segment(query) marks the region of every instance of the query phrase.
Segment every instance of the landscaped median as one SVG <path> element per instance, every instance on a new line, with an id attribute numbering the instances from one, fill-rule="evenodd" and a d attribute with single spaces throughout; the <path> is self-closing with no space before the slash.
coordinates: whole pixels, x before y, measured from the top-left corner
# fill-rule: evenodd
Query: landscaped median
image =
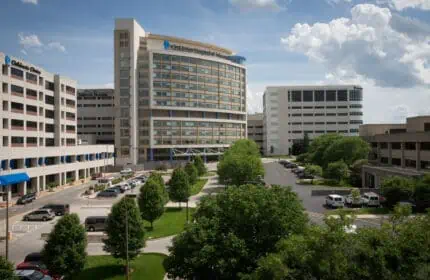
<path id="1" fill-rule="evenodd" d="M 390 214 L 390 209 L 382 207 L 365 207 L 361 208 L 340 208 L 328 211 L 324 214 L 329 215 L 337 215 L 341 214 L 350 215 L 383 215 Z"/>
<path id="2" fill-rule="evenodd" d="M 200 192 L 208 181 L 208 179 L 198 179 L 196 183 L 191 187 L 191 196 L 196 195 Z"/>
<path id="3" fill-rule="evenodd" d="M 152 239 L 170 236 L 175 235 L 181 233 L 184 229 L 186 222 L 186 208 L 179 209 L 181 208 L 166 208 L 164 213 L 159 219 L 154 221 L 153 227 L 152 231 L 149 222 L 145 221 L 144 222 L 146 232 L 144 237 L 147 239 Z M 190 220 L 193 212 L 194 214 L 195 209 L 189 207 L 189 214 Z"/>
<path id="4" fill-rule="evenodd" d="M 112 257 L 112 256 L 107 255 L 105 256 L 88 256 L 84 270 L 71 279 L 82 280 L 91 280 L 95 279 L 114 280 L 121 280 L 125 278 L 124 273 L 124 264 L 119 260 Z M 141 279 L 148 280 L 163 280 L 165 273 L 163 262 L 166 256 L 161 254 L 153 253 L 148 253 L 146 254 L 142 254 L 132 261 L 131 262 L 131 271 L 132 271 L 130 279 L 135 280 Z"/>

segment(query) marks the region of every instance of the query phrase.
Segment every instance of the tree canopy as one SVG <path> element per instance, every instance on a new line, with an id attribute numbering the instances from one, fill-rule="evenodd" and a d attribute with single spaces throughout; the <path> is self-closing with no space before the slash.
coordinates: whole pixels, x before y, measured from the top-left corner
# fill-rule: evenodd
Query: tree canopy
<path id="1" fill-rule="evenodd" d="M 169 250 L 170 254 L 164 263 L 169 276 L 190 279 L 194 277 L 198 279 L 237 279 L 241 273 L 250 273 L 256 266 L 258 259 L 275 249 L 275 245 L 282 237 L 297 233 L 302 233 L 306 226 L 307 218 L 298 196 L 288 188 L 273 187 L 269 189 L 250 185 L 246 185 L 235 188 L 230 188 L 214 196 L 208 196 L 203 198 L 194 216 L 194 223 L 187 226 L 185 231 L 173 239 L 173 246 Z"/>
<path id="2" fill-rule="evenodd" d="M 111 212 L 108 217 L 106 227 L 107 239 L 103 239 L 104 245 L 104 250 L 110 253 L 113 257 L 125 260 L 127 258 L 126 249 L 126 221 L 128 221 L 128 246 L 129 258 L 132 259 L 138 255 L 145 244 L 144 235 L 145 233 L 140 211 L 139 210 L 134 199 L 128 197 L 124 197 L 118 202 L 112 206 Z M 126 217 L 126 212 L 127 214 L 127 220 Z"/>
<path id="3" fill-rule="evenodd" d="M 217 172 L 221 183 L 229 185 L 234 185 L 238 186 L 252 182 L 257 182 L 261 176 L 264 176 L 264 168 L 261 159 L 258 146 L 253 140 L 243 139 L 235 142 L 224 154 L 217 167 Z"/>
<path id="4" fill-rule="evenodd" d="M 79 215 L 72 213 L 74 214 L 67 214 L 60 219 L 55 225 L 48 238 L 44 246 L 42 253 L 44 261 L 50 272 L 56 275 L 62 275 L 69 277 L 83 270 L 86 262 L 86 249 L 87 243 L 86 232 L 84 228 L 80 223 Z"/>
<path id="5" fill-rule="evenodd" d="M 199 176 L 199 173 L 197 167 L 196 169 L 196 165 L 189 162 L 189 163 L 186 164 L 185 168 L 185 172 L 187 173 L 189 181 L 190 184 L 192 185 L 196 183 Z"/>
<path id="6" fill-rule="evenodd" d="M 5 280 L 18 280 L 14 273 L 14 268 L 13 264 L 6 260 L 6 258 L 2 256 L 0 256 L 0 279 Z"/>
<path id="7" fill-rule="evenodd" d="M 198 172 L 198 176 L 200 176 L 204 175 L 207 171 L 206 167 L 202 159 L 198 154 L 194 159 L 193 165 L 195 166 Z"/>
<path id="8" fill-rule="evenodd" d="M 392 207 L 400 201 L 408 200 L 411 199 L 414 193 L 414 182 L 412 179 L 398 176 L 394 176 L 392 177 L 388 177 L 383 180 L 380 187 L 382 195 L 386 198 L 386 204 L 388 207 Z"/>
<path id="9" fill-rule="evenodd" d="M 191 186 L 189 182 L 188 176 L 184 169 L 180 167 L 174 170 L 171 178 L 169 184 L 169 196 L 172 201 L 177 202 L 186 202 L 191 194 Z"/>
<path id="10" fill-rule="evenodd" d="M 151 228 L 153 228 L 153 222 L 162 216 L 164 212 L 165 201 L 163 192 L 164 192 L 163 188 L 158 181 L 150 178 L 146 182 L 140 189 L 140 194 L 138 198 L 138 203 L 141 214 L 143 219 L 151 223 Z"/>
<path id="11" fill-rule="evenodd" d="M 330 179 L 336 180 L 337 181 L 341 181 L 347 179 L 349 175 L 349 171 L 348 167 L 345 162 L 341 161 L 337 161 L 335 162 L 329 163 L 327 167 L 324 171 L 324 177 Z"/>

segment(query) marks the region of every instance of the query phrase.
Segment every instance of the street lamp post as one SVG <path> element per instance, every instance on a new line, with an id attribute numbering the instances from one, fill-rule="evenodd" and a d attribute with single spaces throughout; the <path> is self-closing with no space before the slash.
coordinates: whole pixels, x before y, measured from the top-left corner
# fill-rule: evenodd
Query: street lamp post
<path id="1" fill-rule="evenodd" d="M 126 279 L 129 280 L 129 261 L 128 244 L 128 213 L 127 204 L 126 206 L 126 223 L 125 227 L 126 233 Z"/>
<path id="2" fill-rule="evenodd" d="M 6 196 L 6 244 L 5 242 L 6 250 L 5 248 L 6 252 L 6 260 L 8 260 L 9 252 L 9 192 L 7 186 L 6 187 L 6 191 L 7 189 Z"/>

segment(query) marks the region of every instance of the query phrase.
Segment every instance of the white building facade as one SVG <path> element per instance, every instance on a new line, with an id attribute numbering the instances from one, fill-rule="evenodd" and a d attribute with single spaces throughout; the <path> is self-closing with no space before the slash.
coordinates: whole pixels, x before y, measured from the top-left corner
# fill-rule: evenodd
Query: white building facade
<path id="1" fill-rule="evenodd" d="M 103 171 L 106 166 L 114 164 L 113 154 L 115 147 L 106 145 L 84 146 L 79 146 L 77 142 L 76 89 L 77 82 L 59 75 L 55 75 L 25 61 L 0 53 L 0 63 L 2 67 L 0 75 L 1 90 L 0 95 L 1 108 L 0 113 L 1 126 L 0 133 L 0 175 L 5 175 L 24 172 L 29 175 L 30 181 L 10 186 L 8 195 L 17 196 L 22 195 L 28 192 L 38 192 L 50 186 L 57 186 L 87 178 L 93 173 Z M 4 186 L 0 191 L 7 191 Z"/>
<path id="2" fill-rule="evenodd" d="M 355 85 L 327 85 L 325 86 L 285 86 L 267 87 L 263 96 L 264 118 L 264 153 L 267 155 L 276 155 L 289 154 L 293 144 L 302 142 L 306 133 L 310 139 L 328 133 L 338 133 L 349 136 L 358 136 L 359 132 L 359 127 L 363 122 L 363 91 L 362 87 Z"/>
<path id="3" fill-rule="evenodd" d="M 218 46 L 170 36 L 158 35 L 147 32 L 133 19 L 117 19 L 115 24 L 114 39 L 115 106 L 116 110 L 115 133 L 115 145 L 117 153 L 117 164 L 137 164 L 155 160 L 185 159 L 198 153 L 204 157 L 220 155 L 229 145 L 238 139 L 246 138 L 246 70 L 243 64 L 244 58 L 234 55 L 232 51 Z"/>

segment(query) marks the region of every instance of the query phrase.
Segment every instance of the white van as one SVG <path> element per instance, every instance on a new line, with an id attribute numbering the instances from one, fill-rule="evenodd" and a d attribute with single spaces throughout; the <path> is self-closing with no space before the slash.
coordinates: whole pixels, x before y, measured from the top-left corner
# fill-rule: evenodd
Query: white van
<path id="1" fill-rule="evenodd" d="M 379 195 L 375 193 L 371 192 L 368 192 L 363 194 L 362 199 L 364 205 L 370 207 L 368 206 L 372 206 L 379 207 L 380 206 L 380 202 Z"/>
<path id="2" fill-rule="evenodd" d="M 333 194 L 326 196 L 325 204 L 326 202 L 327 207 L 335 208 L 340 207 L 344 207 L 345 202 L 343 197 L 339 195 Z"/>

